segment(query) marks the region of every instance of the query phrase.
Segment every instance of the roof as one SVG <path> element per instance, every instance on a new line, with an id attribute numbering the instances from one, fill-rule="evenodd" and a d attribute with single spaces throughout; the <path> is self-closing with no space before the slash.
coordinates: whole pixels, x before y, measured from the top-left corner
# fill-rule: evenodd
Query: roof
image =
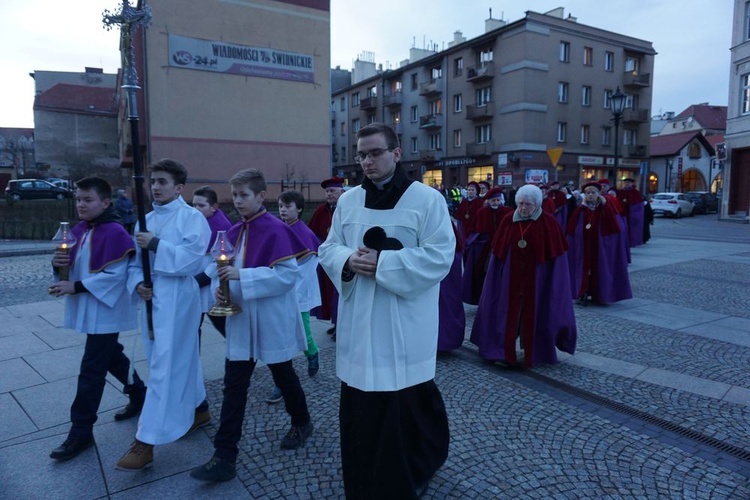
<path id="1" fill-rule="evenodd" d="M 13 138 L 22 137 L 33 138 L 34 132 L 34 128 L 22 128 L 4 127 L 0 127 L 0 136 L 8 138 L 9 137 Z"/>
<path id="2" fill-rule="evenodd" d="M 711 146 L 715 148 L 717 144 L 724 142 L 724 135 L 722 134 L 714 134 L 716 135 L 712 135 L 706 136 L 706 140 L 707 140 Z"/>
<path id="3" fill-rule="evenodd" d="M 705 129 L 717 129 L 726 130 L 727 106 L 716 106 L 705 104 L 699 104 L 690 106 L 674 118 L 674 120 L 683 119 L 692 117 Z"/>
<path id="4" fill-rule="evenodd" d="M 673 156 L 678 154 L 688 143 L 697 138 L 712 155 L 714 154 L 714 147 L 700 131 L 689 131 L 687 132 L 658 136 L 654 136 L 650 138 L 650 153 L 652 157 L 663 156 Z M 719 137 L 717 136 L 709 136 L 712 137 Z"/>
<path id="5" fill-rule="evenodd" d="M 46 91 L 36 96 L 34 104 L 34 110 L 42 110 L 83 114 L 108 115 L 116 116 L 118 109 L 116 98 L 117 92 L 115 88 L 110 88 L 83 86 L 60 83 L 55 85 Z"/>

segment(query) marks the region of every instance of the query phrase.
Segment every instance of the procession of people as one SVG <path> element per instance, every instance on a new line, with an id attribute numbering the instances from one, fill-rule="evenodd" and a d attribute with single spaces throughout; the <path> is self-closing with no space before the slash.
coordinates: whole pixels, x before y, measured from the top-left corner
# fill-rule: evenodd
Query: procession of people
<path id="1" fill-rule="evenodd" d="M 601 181 L 586 182 L 580 195 L 572 186 L 526 184 L 508 193 L 486 181 L 467 183 L 465 199 L 457 200 L 459 188 L 437 190 L 409 178 L 400 164 L 401 151 L 398 137 L 390 126 L 375 122 L 357 131 L 357 157 L 365 182 L 345 191 L 345 180 L 335 176 L 320 183 L 327 199 L 314 212 L 308 226 L 300 219 L 305 201 L 300 191 L 284 191 L 278 199 L 279 219 L 266 211 L 267 182 L 261 169 L 242 169 L 229 180 L 233 205 L 240 218 L 234 225 L 219 207 L 217 193 L 207 185 L 193 192 L 192 207 L 182 198 L 189 172 L 180 162 L 166 158 L 149 166 L 153 208 L 146 216 L 146 229 L 135 223 L 132 237 L 115 204 L 124 197 L 103 179 L 92 177 L 77 181 L 78 222 L 72 251 L 57 249 L 52 260 L 54 280 L 48 293 L 65 298 L 65 326 L 87 335 L 68 437 L 49 456 L 57 461 L 70 460 L 94 444 L 93 428 L 107 372 L 122 383 L 130 403 L 114 416 L 119 421 L 139 417 L 131 448 L 115 463 L 118 470 L 137 471 L 153 465 L 155 446 L 173 442 L 211 422 L 199 354 L 201 326 L 206 313 L 227 342 L 221 411 L 211 458 L 189 475 L 204 482 L 226 481 L 235 477 L 250 380 L 259 360 L 269 366 L 275 386 L 269 404 L 284 400 L 290 430 L 279 441 L 280 449 L 300 449 L 314 434 L 314 419 L 291 359 L 304 352 L 310 378 L 318 374 L 320 352 L 311 334 L 310 315 L 332 322 L 328 332 L 336 342 L 336 374 L 341 380 L 339 421 L 344 488 L 348 498 L 418 498 L 449 454 L 448 415 L 435 379 L 438 352 L 459 349 L 466 339 L 466 304 L 478 307 L 469 338 L 482 358 L 506 366 L 524 368 L 557 363 L 559 350 L 574 355 L 578 339 L 574 307 L 632 298 L 628 276 L 629 246 L 643 243 L 643 199 L 628 179 L 617 197 Z M 138 377 L 117 338 L 120 332 L 139 326 L 149 369 L 148 381 Z"/>

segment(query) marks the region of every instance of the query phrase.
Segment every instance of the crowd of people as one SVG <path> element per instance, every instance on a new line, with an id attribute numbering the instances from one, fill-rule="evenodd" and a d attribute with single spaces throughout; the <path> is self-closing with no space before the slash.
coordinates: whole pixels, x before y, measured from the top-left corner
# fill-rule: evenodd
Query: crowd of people
<path id="1" fill-rule="evenodd" d="M 483 181 L 440 191 L 410 179 L 400 164 L 401 149 L 394 129 L 376 122 L 358 130 L 356 159 L 366 176 L 361 186 L 344 191 L 344 181 L 336 176 L 320 183 L 327 200 L 314 211 L 308 226 L 300 218 L 306 201 L 299 191 L 281 193 L 278 219 L 265 210 L 267 184 L 260 169 L 240 169 L 229 181 L 233 205 L 241 219 L 234 225 L 219 207 L 217 193 L 207 185 L 192 192 L 192 205 L 183 198 L 188 172 L 180 162 L 166 158 L 149 166 L 153 204 L 143 229 L 135 222 L 133 204 L 122 190 L 114 193 L 106 181 L 95 176 L 77 181 L 76 204 L 80 221 L 73 229 L 77 242 L 72 252 L 56 249 L 52 261 L 55 279 L 48 293 L 66 297 L 65 326 L 87 335 L 67 439 L 49 454 L 54 460 L 70 460 L 94 444 L 93 427 L 108 372 L 122 384 L 130 402 L 114 415 L 117 421 L 139 417 L 134 441 L 115 467 L 133 472 L 153 465 L 155 446 L 173 442 L 211 422 L 199 354 L 201 327 L 206 315 L 227 342 L 221 411 L 211 458 L 189 475 L 204 482 L 234 479 L 250 380 L 259 360 L 269 367 L 275 386 L 267 403 L 283 401 L 291 425 L 280 441 L 281 449 L 299 449 L 314 432 L 313 419 L 292 359 L 304 351 L 310 378 L 319 372 L 319 352 L 310 330 L 310 316 L 332 322 L 328 332 L 336 343 L 336 373 L 341 381 L 339 418 L 344 486 L 347 498 L 418 498 L 447 457 L 449 442 L 447 412 L 435 380 L 437 352 L 458 349 L 465 339 L 465 303 L 478 306 L 470 338 L 483 358 L 510 365 L 528 367 L 557 361 L 557 349 L 574 354 L 577 336 L 574 304 L 614 302 L 632 297 L 627 272 L 630 247 L 645 242 L 643 199 L 628 179 L 620 193 L 612 193 L 602 180 L 584 183 L 580 196 L 571 184 L 527 185 L 506 192 Z M 141 379 L 119 343 L 119 332 L 139 327 L 150 373 L 147 382 Z M 211 249 L 228 241 L 233 259 L 219 266 Z M 212 305 L 231 301 L 240 307 L 227 317 L 211 315 Z"/>

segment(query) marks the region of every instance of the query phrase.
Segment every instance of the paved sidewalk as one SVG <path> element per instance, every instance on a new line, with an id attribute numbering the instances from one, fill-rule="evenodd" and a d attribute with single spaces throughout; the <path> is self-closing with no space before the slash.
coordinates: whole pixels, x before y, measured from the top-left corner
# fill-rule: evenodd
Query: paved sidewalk
<path id="1" fill-rule="evenodd" d="M 575 356 L 561 356 L 562 363 L 526 371 L 504 369 L 481 361 L 468 341 L 459 351 L 439 355 L 437 381 L 448 407 L 452 436 L 449 460 L 431 483 L 426 498 L 750 498 L 750 267 L 750 238 L 741 242 L 701 242 L 657 237 L 633 251 L 631 278 L 636 299 L 607 306 L 576 307 L 580 343 Z M 321 370 L 316 378 L 307 377 L 304 357 L 295 360 L 317 430 L 303 449 L 285 452 L 278 446 L 290 423 L 282 406 L 263 402 L 272 385 L 269 370 L 259 366 L 251 384 L 237 479 L 224 484 L 204 485 L 189 478 L 188 471 L 210 458 L 217 421 L 172 444 L 157 447 L 152 469 L 128 474 L 113 467 L 134 436 L 136 421 L 113 422 L 113 413 L 127 402 L 114 381 L 107 385 L 95 430 L 96 446 L 70 462 L 58 463 L 48 458 L 49 451 L 61 443 L 66 433 L 84 337 L 62 328 L 62 300 L 46 300 L 0 307 L 0 411 L 6 418 L 0 430 L 0 485 L 3 498 L 225 498 L 342 498 L 337 412 L 339 383 L 335 376 L 335 347 L 325 333 L 330 324 L 313 320 L 314 334 L 321 347 Z M 212 413 L 217 417 L 221 399 L 224 341 L 209 325 L 205 325 L 202 355 Z M 138 371 L 147 372 L 142 348 L 133 331 L 122 335 L 126 351 L 134 350 Z M 467 307 L 470 324 L 475 308 Z M 47 260 L 42 256 L 24 266 Z"/>

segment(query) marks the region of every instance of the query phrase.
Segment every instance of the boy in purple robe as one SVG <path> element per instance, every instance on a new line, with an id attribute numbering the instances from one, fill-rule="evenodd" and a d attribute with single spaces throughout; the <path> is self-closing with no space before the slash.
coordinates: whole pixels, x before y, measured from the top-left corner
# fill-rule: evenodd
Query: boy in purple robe
<path id="1" fill-rule="evenodd" d="M 243 219 L 232 227 L 227 235 L 237 252 L 234 265 L 218 268 L 212 263 L 205 272 L 212 277 L 216 300 L 225 300 L 216 280 L 228 281 L 231 299 L 242 307 L 241 313 L 226 318 L 227 349 L 220 425 L 214 440 L 215 451 L 212 459 L 205 464 L 191 471 L 191 477 L 204 481 L 228 481 L 236 476 L 236 463 L 250 380 L 257 361 L 263 361 L 269 366 L 275 385 L 281 389 L 286 409 L 291 418 L 291 428 L 281 442 L 281 449 L 295 449 L 301 447 L 314 431 L 304 393 L 292 363 L 293 356 L 308 348 L 297 294 L 297 283 L 300 277 L 297 259 L 308 254 L 309 250 L 286 224 L 269 214 L 262 205 L 266 194 L 266 184 L 263 174 L 255 169 L 244 169 L 229 179 L 234 205 Z"/>
<path id="2" fill-rule="evenodd" d="M 297 288 L 301 313 L 307 341 L 307 349 L 304 353 L 308 361 L 308 376 L 313 377 L 319 372 L 319 352 L 318 347 L 312 335 L 310 324 L 310 312 L 313 308 L 321 305 L 321 296 L 317 272 L 318 264 L 317 250 L 319 245 L 318 238 L 300 218 L 304 208 L 304 195 L 298 191 L 286 191 L 279 196 L 279 216 L 294 232 L 297 236 L 307 247 L 310 252 L 305 258 L 297 260 L 301 275 Z M 270 404 L 275 404 L 282 400 L 281 388 L 275 387 L 272 393 L 266 401 Z"/>
<path id="3" fill-rule="evenodd" d="M 123 354 L 123 347 L 118 341 L 119 331 L 135 329 L 136 319 L 134 306 L 126 289 L 127 263 L 135 251 L 133 240 L 123 226 L 113 207 L 111 186 L 103 178 L 89 177 L 77 181 L 76 207 L 80 221 L 72 230 L 77 242 L 69 254 L 57 249 L 52 260 L 56 278 L 59 266 L 70 266 L 70 279 L 56 282 L 49 287 L 49 293 L 58 297 L 66 295 L 64 326 L 87 335 L 79 373 L 76 395 L 70 411 L 72 425 L 65 442 L 50 453 L 50 457 L 61 461 L 71 459 L 94 444 L 93 429 L 105 385 L 108 372 L 124 385 L 124 393 L 130 397 L 130 404 L 114 416 L 117 421 L 135 416 L 143 405 L 146 388 L 136 372 L 129 378 L 130 360 Z"/>

